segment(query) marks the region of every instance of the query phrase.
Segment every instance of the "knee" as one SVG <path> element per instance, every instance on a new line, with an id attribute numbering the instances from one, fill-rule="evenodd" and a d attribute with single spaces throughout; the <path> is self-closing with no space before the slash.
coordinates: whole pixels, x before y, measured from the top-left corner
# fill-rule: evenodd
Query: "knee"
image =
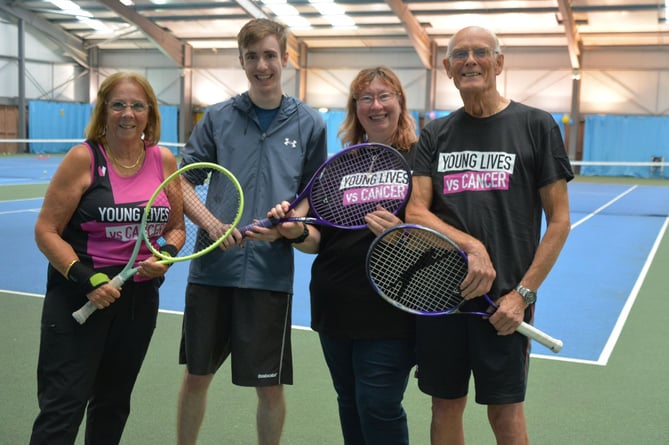
<path id="1" fill-rule="evenodd" d="M 213 374 L 205 375 L 197 375 L 191 374 L 186 371 L 182 385 L 182 391 L 190 393 L 197 394 L 206 393 L 211 382 L 213 378 Z"/>
<path id="2" fill-rule="evenodd" d="M 284 403 L 284 396 L 283 385 L 276 385 L 272 386 L 258 387 L 257 386 L 256 391 L 259 399 L 262 403 L 271 405 L 280 404 Z"/>
<path id="3" fill-rule="evenodd" d="M 443 399 L 434 397 L 432 400 L 432 410 L 433 418 L 440 419 L 458 417 L 463 415 L 467 399 L 466 397 L 455 399 Z"/>

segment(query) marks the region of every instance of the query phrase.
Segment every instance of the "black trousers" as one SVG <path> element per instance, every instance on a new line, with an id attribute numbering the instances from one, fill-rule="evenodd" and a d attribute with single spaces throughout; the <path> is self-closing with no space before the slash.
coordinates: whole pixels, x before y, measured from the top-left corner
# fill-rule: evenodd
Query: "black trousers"
<path id="1" fill-rule="evenodd" d="M 131 394 L 156 325 L 158 305 L 158 288 L 162 281 L 158 279 L 142 283 L 128 282 L 124 284 L 121 297 L 108 308 L 96 311 L 83 325 L 79 325 L 70 314 L 85 302 L 75 288 L 65 281 L 47 291 L 42 314 L 40 347 L 37 372 L 39 413 L 34 423 L 30 444 L 67 445 L 74 444 L 85 411 L 86 423 L 85 443 L 93 445 L 118 444 L 130 411 Z"/>

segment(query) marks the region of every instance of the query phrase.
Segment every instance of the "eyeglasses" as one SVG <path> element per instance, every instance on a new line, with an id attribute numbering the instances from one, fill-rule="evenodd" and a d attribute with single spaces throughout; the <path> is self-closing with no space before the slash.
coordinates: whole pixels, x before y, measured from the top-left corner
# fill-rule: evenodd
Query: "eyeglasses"
<path id="1" fill-rule="evenodd" d="M 127 107 L 131 108 L 133 112 L 140 113 L 146 112 L 149 107 L 150 106 L 142 102 L 135 102 L 128 104 L 124 102 L 119 101 L 116 101 L 109 103 L 111 109 L 116 112 L 123 112 Z"/>
<path id="2" fill-rule="evenodd" d="M 370 95 L 364 95 L 357 98 L 356 101 L 357 104 L 367 106 L 371 106 L 374 102 L 376 98 L 381 104 L 387 104 L 397 96 L 397 94 L 392 92 L 385 92 L 376 96 Z"/>
<path id="3" fill-rule="evenodd" d="M 455 50 L 450 54 L 449 58 L 453 60 L 460 61 L 464 61 L 468 59 L 471 52 L 474 58 L 478 60 L 485 59 L 489 57 L 493 54 L 497 54 L 499 51 L 494 51 L 489 48 L 475 48 L 471 49 L 459 49 Z"/>

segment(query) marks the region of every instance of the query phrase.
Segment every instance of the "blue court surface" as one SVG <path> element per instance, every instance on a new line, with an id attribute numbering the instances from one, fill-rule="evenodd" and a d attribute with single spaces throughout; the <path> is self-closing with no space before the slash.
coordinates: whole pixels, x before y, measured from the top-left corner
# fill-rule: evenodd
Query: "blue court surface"
<path id="1" fill-rule="evenodd" d="M 571 182 L 570 189 L 572 231 L 563 252 L 548 279 L 540 289 L 535 318 L 535 326 L 564 341 L 565 346 L 558 355 L 538 344 L 533 344 L 534 355 L 557 360 L 567 360 L 602 365 L 607 363 L 659 243 L 666 229 L 669 212 L 669 189 L 661 187 Z M 34 243 L 33 228 L 42 200 L 38 199 L 0 201 L 0 224 L 4 230 L 3 252 L 0 262 L 3 272 L 0 278 L 0 290 L 40 296 L 44 294 L 47 262 Z M 313 257 L 296 252 L 293 324 L 297 327 L 308 327 L 310 322 L 308 285 Z M 161 310 L 182 313 L 188 263 L 178 263 L 171 268 L 161 292 Z M 42 175 L 48 180 L 57 166 L 58 159 L 31 160 L 40 165 L 40 169 L 31 168 L 34 182 L 39 182 Z M 1 184 L 19 184 L 27 181 L 21 172 L 14 170 L 3 160 L 0 164 Z"/>

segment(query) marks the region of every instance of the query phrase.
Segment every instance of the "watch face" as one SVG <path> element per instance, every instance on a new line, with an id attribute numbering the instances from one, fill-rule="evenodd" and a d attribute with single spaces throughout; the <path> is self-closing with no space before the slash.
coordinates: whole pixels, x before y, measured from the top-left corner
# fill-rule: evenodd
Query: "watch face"
<path id="1" fill-rule="evenodd" d="M 524 296 L 526 303 L 531 304 L 535 303 L 536 301 L 536 293 L 533 291 L 527 291 Z"/>
<path id="2" fill-rule="evenodd" d="M 537 298 L 536 292 L 528 289 L 518 285 L 517 290 L 518 292 L 523 298 L 526 304 L 532 304 L 536 302 L 536 298 Z"/>

